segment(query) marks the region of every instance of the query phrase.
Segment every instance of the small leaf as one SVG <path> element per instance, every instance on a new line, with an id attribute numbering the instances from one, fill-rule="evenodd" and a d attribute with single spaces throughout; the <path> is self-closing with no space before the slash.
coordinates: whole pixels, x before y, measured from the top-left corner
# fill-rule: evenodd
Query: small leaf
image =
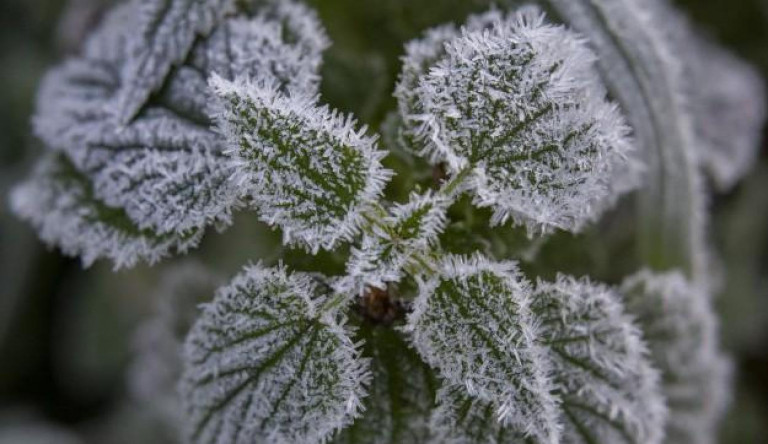
<path id="1" fill-rule="evenodd" d="M 372 380 L 368 395 L 363 404 L 365 410 L 363 415 L 331 441 L 334 444 L 419 444 L 425 442 L 429 434 L 428 424 L 434 402 L 436 382 L 431 370 L 407 344 L 397 331 L 390 328 L 381 328 L 362 326 L 360 338 L 365 340 L 363 355 L 371 359 Z"/>
<path id="2" fill-rule="evenodd" d="M 120 91 L 117 103 L 117 114 L 119 122 L 125 124 L 135 117 L 154 91 L 159 90 L 173 66 L 178 65 L 186 58 L 198 36 L 205 37 L 228 15 L 235 12 L 235 0 L 136 0 L 139 14 L 137 28 L 132 31 L 140 36 L 126 62 L 124 77 L 126 82 Z"/>
<path id="3" fill-rule="evenodd" d="M 559 435 L 557 400 L 552 394 L 554 387 L 549 378 L 549 368 L 542 349 L 535 343 L 537 332 L 529 308 L 530 287 L 512 264 L 494 264 L 479 257 L 466 260 L 450 256 L 442 265 L 438 275 L 422 285 L 406 328 L 412 334 L 412 342 L 420 355 L 444 377 L 449 385 L 465 385 L 470 396 L 491 404 L 498 421 L 520 433 L 547 443 L 558 443 Z"/>
<path id="4" fill-rule="evenodd" d="M 670 416 L 667 426 L 668 442 L 697 444 L 716 443 L 718 425 L 729 403 L 731 362 L 720 353 L 717 319 L 711 304 L 710 295 L 688 282 L 683 275 L 677 272 L 658 274 L 645 270 L 626 279 L 622 287 L 628 309 L 640 321 L 651 350 L 654 365 L 662 371 L 664 393 L 667 399 Z"/>
<path id="5" fill-rule="evenodd" d="M 378 200 L 390 175 L 379 163 L 386 153 L 376 150 L 376 140 L 364 134 L 365 128 L 357 130 L 355 121 L 325 107 L 316 107 L 314 97 L 282 95 L 274 85 L 244 81 L 230 82 L 215 76 L 210 85 L 219 97 L 218 125 L 227 138 L 240 165 L 238 182 L 244 186 L 248 195 L 266 222 L 282 228 L 286 242 L 302 245 L 315 252 L 322 248 L 330 249 L 340 242 L 351 238 L 363 221 L 363 214 L 370 204 Z"/>
<path id="6" fill-rule="evenodd" d="M 247 443 L 322 443 L 334 432 L 350 422 L 359 410 L 363 383 L 367 378 L 366 367 L 343 325 L 329 312 L 321 312 L 319 307 L 325 299 L 317 285 L 307 274 L 287 274 L 284 269 L 264 269 L 257 266 L 247 268 L 227 286 L 221 289 L 191 330 L 185 346 L 185 369 L 180 388 L 188 420 L 187 437 L 192 442 Z"/>
<path id="7" fill-rule="evenodd" d="M 620 194 L 637 183 L 630 173 L 619 178 L 619 171 L 629 171 L 627 157 L 632 148 L 627 136 L 629 131 L 617 107 L 606 101 L 606 92 L 593 65 L 595 58 L 579 37 L 563 28 L 545 24 L 543 15 L 537 8 L 525 8 L 517 13 L 497 21 L 492 26 L 472 31 L 466 28 L 461 36 L 447 41 L 444 56 L 420 77 L 414 93 L 419 103 L 418 113 L 403 116 L 433 161 L 445 161 L 453 173 L 471 167 L 475 173 L 471 181 L 476 204 L 494 209 L 493 223 L 503 223 L 510 219 L 527 226 L 530 233 L 548 231 L 553 228 L 577 231 L 600 215 Z"/>
<path id="8" fill-rule="evenodd" d="M 372 232 L 364 235 L 359 248 L 352 248 L 351 256 L 347 264 L 347 276 L 338 287 L 340 292 L 361 294 L 367 285 L 384 289 L 387 283 L 400 281 L 407 267 L 415 264 L 417 268 L 424 266 L 418 263 L 418 257 L 427 253 L 436 244 L 438 235 L 443 231 L 446 223 L 446 212 L 450 202 L 448 198 L 430 193 L 421 195 L 413 194 L 407 204 L 395 204 L 388 215 L 381 217 L 381 224 L 374 224 Z"/>
<path id="9" fill-rule="evenodd" d="M 662 442 L 666 411 L 657 372 L 651 365 L 649 353 L 638 329 L 631 318 L 624 313 L 619 294 L 609 288 L 586 280 L 559 275 L 554 283 L 539 282 L 531 299 L 531 310 L 538 325 L 538 342 L 546 351 L 551 364 L 551 375 L 561 402 L 562 421 L 567 442 L 588 443 L 618 443 L 649 444 Z"/>
<path id="10" fill-rule="evenodd" d="M 186 233 L 159 235 L 149 230 L 144 230 L 135 225 L 123 210 L 110 207 L 94 197 L 94 191 L 88 179 L 78 172 L 65 156 L 58 154 L 49 154 L 39 161 L 31 178 L 14 189 L 11 198 L 12 209 L 18 216 L 32 224 L 45 242 L 60 247 L 64 254 L 80 257 L 85 266 L 90 266 L 96 259 L 107 258 L 112 260 L 116 268 L 131 267 L 141 259 L 153 264 L 173 251 L 183 252 L 197 244 L 202 236 L 202 231 L 190 231 Z"/>

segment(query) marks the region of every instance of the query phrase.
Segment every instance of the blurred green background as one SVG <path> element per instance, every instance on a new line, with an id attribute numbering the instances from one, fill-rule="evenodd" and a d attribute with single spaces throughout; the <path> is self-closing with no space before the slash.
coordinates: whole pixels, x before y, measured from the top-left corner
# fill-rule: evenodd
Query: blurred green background
<path id="1" fill-rule="evenodd" d="M 3 200 L 0 209 L 0 442 L 32 442 L 26 432 L 34 429 L 58 442 L 131 443 L 154 439 L 163 443 L 163 434 L 146 431 L 145 412 L 128 402 L 125 372 L 131 361 L 135 327 L 151 312 L 153 291 L 165 269 L 182 259 L 172 260 L 154 268 L 144 267 L 114 273 L 106 262 L 84 271 L 78 261 L 63 257 L 40 244 L 32 230 L 8 214 L 5 196 L 10 186 L 23 176 L 42 147 L 31 135 L 30 120 L 37 85 L 46 68 L 76 50 L 86 31 L 97 21 L 110 0 L 0 0 L 0 196 Z M 761 160 L 750 176 L 730 194 L 712 196 L 710 234 L 728 274 L 717 303 L 723 318 L 722 338 L 738 366 L 733 406 L 720 434 L 724 443 L 768 443 L 768 149 L 764 145 Z M 323 98 L 337 108 L 355 113 L 364 122 L 376 128 L 393 105 L 391 95 L 404 43 L 429 26 L 449 21 L 460 21 L 470 12 L 484 9 L 490 2 L 483 0 L 313 0 L 335 43 L 325 57 Z M 768 0 L 679 0 L 680 4 L 703 30 L 768 74 Z M 230 275 L 251 259 L 275 257 L 280 251 L 278 237 L 248 215 L 242 215 L 227 233 L 209 235 L 194 256 L 222 274 Z"/>

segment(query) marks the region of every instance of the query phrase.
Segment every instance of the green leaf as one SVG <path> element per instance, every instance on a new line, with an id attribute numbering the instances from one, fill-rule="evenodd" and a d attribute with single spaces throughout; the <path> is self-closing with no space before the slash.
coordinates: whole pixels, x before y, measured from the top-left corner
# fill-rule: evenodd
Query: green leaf
<path id="1" fill-rule="evenodd" d="M 187 419 L 187 438 L 192 442 L 323 443 L 333 432 L 348 424 L 359 411 L 367 369 L 347 331 L 334 313 L 320 309 L 326 298 L 317 283 L 308 275 L 287 273 L 284 269 L 267 269 L 252 266 L 247 268 L 228 285 L 219 290 L 215 298 L 192 328 L 185 345 L 185 369 L 180 388 Z"/>
<path id="2" fill-rule="evenodd" d="M 286 243 L 297 243 L 316 253 L 320 248 L 332 249 L 341 241 L 350 239 L 364 221 L 363 215 L 379 198 L 390 173 L 382 167 L 380 161 L 386 154 L 376 149 L 376 139 L 365 135 L 365 128 L 357 130 L 355 121 L 325 107 L 315 106 L 315 97 L 282 95 L 274 84 L 243 81 L 230 82 L 215 76 L 210 85 L 219 97 L 218 125 L 227 138 L 240 165 L 238 182 L 244 187 L 248 196 L 266 222 L 282 228 Z"/>
<path id="3" fill-rule="evenodd" d="M 478 256 L 467 260 L 450 256 L 441 266 L 437 276 L 422 285 L 406 327 L 418 352 L 450 385 L 464 385 L 470 396 L 490 404 L 498 421 L 520 433 L 547 443 L 557 442 L 559 438 L 557 400 L 553 395 L 554 387 L 549 378 L 547 361 L 542 349 L 536 344 L 536 331 L 529 307 L 530 286 L 511 263 L 494 264 Z"/>
<path id="4" fill-rule="evenodd" d="M 197 244 L 202 236 L 202 230 L 191 230 L 186 233 L 159 235 L 152 231 L 140 228 L 128 217 L 124 210 L 108 206 L 94 196 L 94 191 L 88 178 L 76 170 L 66 157 L 60 154 L 50 153 L 39 161 L 31 177 L 13 190 L 11 198 L 12 209 L 20 217 L 31 223 L 45 242 L 60 247 L 64 254 L 80 257 L 85 266 L 89 266 L 96 260 L 102 258 L 112 259 L 116 268 L 130 267 L 142 259 L 154 264 L 172 251 L 183 252 Z"/>
<path id="5" fill-rule="evenodd" d="M 363 404 L 365 411 L 353 424 L 345 429 L 331 442 L 335 444 L 417 444 L 424 443 L 429 435 L 429 419 L 434 403 L 436 382 L 431 370 L 408 345 L 396 330 L 385 327 L 362 326 L 359 337 L 366 342 L 362 354 L 371 360 L 372 380 L 368 395 Z"/>
<path id="6" fill-rule="evenodd" d="M 537 341 L 546 350 L 550 365 L 550 374 L 556 388 L 566 441 L 580 443 L 641 444 L 660 443 L 664 435 L 666 411 L 659 381 L 659 374 L 653 367 L 640 331 L 624 311 L 619 294 L 611 288 L 582 279 L 559 275 L 554 282 L 539 282 L 531 300 L 531 310 L 538 326 Z"/>

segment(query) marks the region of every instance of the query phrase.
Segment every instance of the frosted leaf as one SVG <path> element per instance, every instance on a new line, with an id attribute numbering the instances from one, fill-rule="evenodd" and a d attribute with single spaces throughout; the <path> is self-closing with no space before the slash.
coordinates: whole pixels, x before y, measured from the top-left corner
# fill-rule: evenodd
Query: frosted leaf
<path id="1" fill-rule="evenodd" d="M 30 179 L 15 188 L 11 196 L 11 208 L 18 216 L 32 224 L 46 243 L 58 246 L 64 254 L 80 257 L 85 266 L 89 266 L 96 260 L 102 258 L 112 259 L 116 268 L 130 267 L 143 259 L 153 264 L 173 251 L 183 252 L 197 244 L 202 236 L 201 230 L 160 235 L 148 230 L 141 230 L 122 210 L 109 207 L 94 197 L 94 190 L 88 179 L 76 170 L 64 156 L 57 154 L 49 154 L 39 161 Z"/>
<path id="2" fill-rule="evenodd" d="M 176 432 L 180 432 L 184 421 L 176 385 L 182 373 L 183 340 L 200 313 L 200 305 L 211 300 L 222 280 L 196 261 L 182 263 L 169 269 L 160 283 L 153 297 L 153 311 L 151 317 L 139 326 L 134 337 L 134 350 L 136 357 L 130 368 L 128 376 L 129 386 L 132 397 L 141 403 L 141 408 L 151 410 L 163 423 Z"/>
<path id="3" fill-rule="evenodd" d="M 632 175 L 619 176 L 619 171 L 630 171 L 625 165 L 632 146 L 628 138 L 629 130 L 617 108 L 606 100 L 606 92 L 593 65 L 595 58 L 580 38 L 564 28 L 545 24 L 543 13 L 534 8 L 525 8 L 519 12 L 475 31 L 465 29 L 462 35 L 445 43 L 445 55 L 420 77 L 415 92 L 420 108 L 417 113 L 405 116 L 406 125 L 411 127 L 433 161 L 445 161 L 453 173 L 468 167 L 476 170 L 472 181 L 476 203 L 494 209 L 493 223 L 503 223 L 511 218 L 518 224 L 525 224 L 531 233 L 558 228 L 577 232 L 585 223 L 593 220 L 624 191 L 637 184 Z"/>
<path id="4" fill-rule="evenodd" d="M 347 424 L 359 410 L 363 382 L 367 379 L 366 367 L 344 327 L 332 313 L 318 310 L 325 299 L 313 279 L 303 274 L 289 274 L 283 269 L 268 269 L 250 266 L 219 292 L 192 328 L 185 345 L 185 370 L 180 386 L 187 422 L 187 437 L 191 442 L 266 443 L 323 442 L 332 433 Z"/>
<path id="5" fill-rule="evenodd" d="M 701 38 L 694 38 L 686 48 L 690 51 L 694 51 L 695 59 L 688 68 L 691 75 L 693 96 L 691 102 L 697 132 L 705 145 L 701 155 L 702 161 L 718 188 L 723 191 L 731 189 L 755 164 L 759 151 L 763 128 L 766 118 L 766 92 L 763 78 L 755 69 L 727 51 Z"/>
<path id="6" fill-rule="evenodd" d="M 445 386 L 438 391 L 437 398 L 438 406 L 433 412 L 430 422 L 430 444 L 474 444 L 478 443 L 491 444 L 526 444 L 536 442 L 526 437 L 514 428 L 505 426 L 498 422 L 493 403 L 483 401 L 468 395 L 465 389 L 460 386 Z M 564 438 L 560 442 L 569 442 Z"/>
<path id="7" fill-rule="evenodd" d="M 622 286 L 627 308 L 641 323 L 652 354 L 654 364 L 663 374 L 663 386 L 669 409 L 670 416 L 667 426 L 668 442 L 705 444 L 716 442 L 718 424 L 728 406 L 731 366 L 729 360 L 722 355 L 719 349 L 717 320 L 708 294 L 690 283 L 678 271 L 658 275 L 646 270 L 626 279 Z"/>
<path id="8" fill-rule="evenodd" d="M 368 395 L 363 402 L 364 414 L 331 441 L 334 444 L 420 444 L 425 442 L 429 434 L 428 424 L 434 401 L 436 381 L 431 371 L 408 345 L 397 331 L 390 328 L 363 327 L 360 336 L 365 342 L 363 354 L 371 359 L 372 380 Z"/>
<path id="9" fill-rule="evenodd" d="M 554 283 L 539 282 L 531 299 L 531 310 L 539 327 L 537 337 L 541 347 L 546 349 L 551 365 L 551 374 L 559 397 L 566 443 L 623 443 L 646 444 L 659 443 L 663 440 L 666 411 L 657 371 L 652 367 L 648 351 L 641 337 L 641 332 L 623 311 L 620 296 L 613 290 L 605 286 L 560 275 Z"/>
<path id="10" fill-rule="evenodd" d="M 173 66 L 180 65 L 188 55 L 197 37 L 205 37 L 228 15 L 235 12 L 235 0 L 134 0 L 137 5 L 138 19 L 133 33 L 140 35 L 126 59 L 124 76 L 125 82 L 119 93 L 116 103 L 118 116 L 120 123 L 127 123 L 138 114 L 153 92 L 159 90 Z"/>
<path id="11" fill-rule="evenodd" d="M 376 139 L 365 135 L 365 128 L 357 129 L 355 121 L 325 107 L 316 107 L 314 97 L 282 95 L 273 85 L 241 81 L 230 82 L 214 76 L 210 85 L 219 97 L 218 125 L 229 141 L 234 155 L 240 163 L 238 180 L 265 222 L 282 228 L 286 243 L 300 244 L 315 252 L 321 248 L 331 249 L 340 241 L 350 239 L 363 221 L 362 214 L 372 201 L 377 201 L 391 173 L 382 167 L 380 161 L 386 154 L 376 149 Z"/>
<path id="12" fill-rule="evenodd" d="M 413 194 L 407 204 L 395 204 L 387 215 L 381 218 L 382 225 L 374 225 L 372 233 L 364 234 L 360 247 L 353 247 L 347 266 L 347 278 L 343 281 L 343 285 L 352 286 L 339 291 L 346 292 L 361 293 L 367 285 L 385 289 L 387 283 L 399 281 L 407 267 L 417 261 L 416 256 L 426 253 L 436 244 L 438 235 L 443 232 L 446 222 L 446 213 L 451 200 L 432 193 L 421 194 Z"/>
<path id="13" fill-rule="evenodd" d="M 450 384 L 463 385 L 472 397 L 492 404 L 497 420 L 525 435 L 546 443 L 558 442 L 560 432 L 557 410 L 557 401 L 552 392 L 554 388 L 550 380 L 547 359 L 542 349 L 534 342 L 538 335 L 529 307 L 531 288 L 511 263 L 494 264 L 478 256 L 467 260 L 454 257 L 447 258 L 434 278 L 422 285 L 406 327 L 418 352 Z"/>

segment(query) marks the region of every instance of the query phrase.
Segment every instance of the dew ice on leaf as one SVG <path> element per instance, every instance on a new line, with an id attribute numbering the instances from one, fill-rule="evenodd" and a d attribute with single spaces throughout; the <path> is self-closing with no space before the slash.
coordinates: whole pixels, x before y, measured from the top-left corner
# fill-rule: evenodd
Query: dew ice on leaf
<path id="1" fill-rule="evenodd" d="M 247 195 L 266 222 L 282 228 L 286 242 L 299 244 L 315 252 L 321 248 L 331 248 L 355 234 L 363 220 L 363 214 L 379 197 L 391 173 L 383 168 L 380 161 L 386 154 L 376 149 L 377 139 L 365 135 L 365 128 L 357 129 L 353 119 L 315 104 L 315 97 L 282 95 L 274 83 L 239 81 L 231 82 L 215 77 L 210 84 L 219 96 L 218 125 L 227 138 L 240 165 L 238 182 L 245 187 Z"/>
<path id="2" fill-rule="evenodd" d="M 561 275 L 553 282 L 539 282 L 531 299 L 531 308 L 535 321 L 539 325 L 537 342 L 546 349 L 551 365 L 551 373 L 560 402 L 561 420 L 564 425 L 564 443 L 606 443 L 649 444 L 662 442 L 666 412 L 657 372 L 652 366 L 649 354 L 638 328 L 624 310 L 617 292 L 603 285 Z"/>
<path id="3" fill-rule="evenodd" d="M 606 92 L 593 65 L 595 58 L 578 36 L 564 28 L 546 24 L 539 9 L 528 7 L 506 17 L 494 12 L 489 18 L 475 18 L 460 36 L 448 39 L 449 29 L 441 28 L 428 34 L 424 42 L 410 45 L 397 94 L 406 124 L 405 134 L 412 133 L 433 161 L 445 161 L 453 173 L 465 168 L 474 168 L 473 185 L 476 203 L 494 209 L 493 223 L 502 223 L 510 219 L 527 226 L 530 232 L 547 231 L 554 228 L 576 231 L 595 218 L 624 191 L 636 184 L 636 178 L 618 173 L 633 170 L 625 166 L 632 147 L 627 135 L 629 131 L 617 107 L 606 100 Z M 437 58 L 441 43 L 445 55 Z M 416 81 L 415 73 L 423 72 Z"/>
<path id="4" fill-rule="evenodd" d="M 429 435 L 428 425 L 434 402 L 436 381 L 432 371 L 409 346 L 400 333 L 393 329 L 362 326 L 359 337 L 365 341 L 363 355 L 372 360 L 370 365 L 372 377 L 368 395 L 363 402 L 365 410 L 361 417 L 332 440 L 331 444 L 421 444 L 426 442 Z"/>
<path id="5" fill-rule="evenodd" d="M 622 286 L 627 308 L 640 322 L 651 351 L 654 365 L 662 371 L 664 393 L 667 399 L 670 416 L 667 426 L 667 437 L 670 442 L 685 444 L 716 442 L 716 428 L 727 407 L 730 381 L 730 361 L 719 352 L 717 321 L 709 294 L 686 280 L 684 276 L 677 272 L 658 274 L 645 270 L 626 279 Z"/>
<path id="6" fill-rule="evenodd" d="M 535 343 L 537 332 L 530 311 L 530 286 L 511 264 L 494 264 L 478 256 L 467 260 L 450 256 L 441 266 L 435 277 L 422 285 L 406 327 L 415 348 L 430 365 L 437 369 L 448 384 L 464 386 L 471 397 L 491 404 L 496 420 L 520 433 L 547 443 L 559 442 L 559 428 L 556 398 L 552 394 L 554 388 L 549 377 L 549 368 L 542 348 Z"/>
<path id="7" fill-rule="evenodd" d="M 191 442 L 266 443 L 322 443 L 334 432 L 350 422 L 358 412 L 363 394 L 362 384 L 367 380 L 367 367 L 336 313 L 320 310 L 327 299 L 315 281 L 306 274 L 289 274 L 283 268 L 269 269 L 253 266 L 247 268 L 228 285 L 222 288 L 192 328 L 185 345 L 185 369 L 180 388 L 187 419 L 187 437 Z"/>
<path id="8" fill-rule="evenodd" d="M 151 231 L 139 228 L 126 214 L 124 210 L 108 207 L 94 197 L 94 190 L 88 178 L 78 171 L 63 154 L 48 153 L 38 163 L 30 178 L 16 187 L 11 194 L 11 208 L 18 216 L 32 224 L 46 243 L 60 247 L 65 254 L 80 257 L 85 266 L 89 266 L 97 259 L 106 257 L 112 259 L 116 268 L 131 267 L 141 259 L 153 263 L 168 255 L 170 251 L 183 252 L 197 244 L 202 233 L 197 231 L 159 235 Z"/>

